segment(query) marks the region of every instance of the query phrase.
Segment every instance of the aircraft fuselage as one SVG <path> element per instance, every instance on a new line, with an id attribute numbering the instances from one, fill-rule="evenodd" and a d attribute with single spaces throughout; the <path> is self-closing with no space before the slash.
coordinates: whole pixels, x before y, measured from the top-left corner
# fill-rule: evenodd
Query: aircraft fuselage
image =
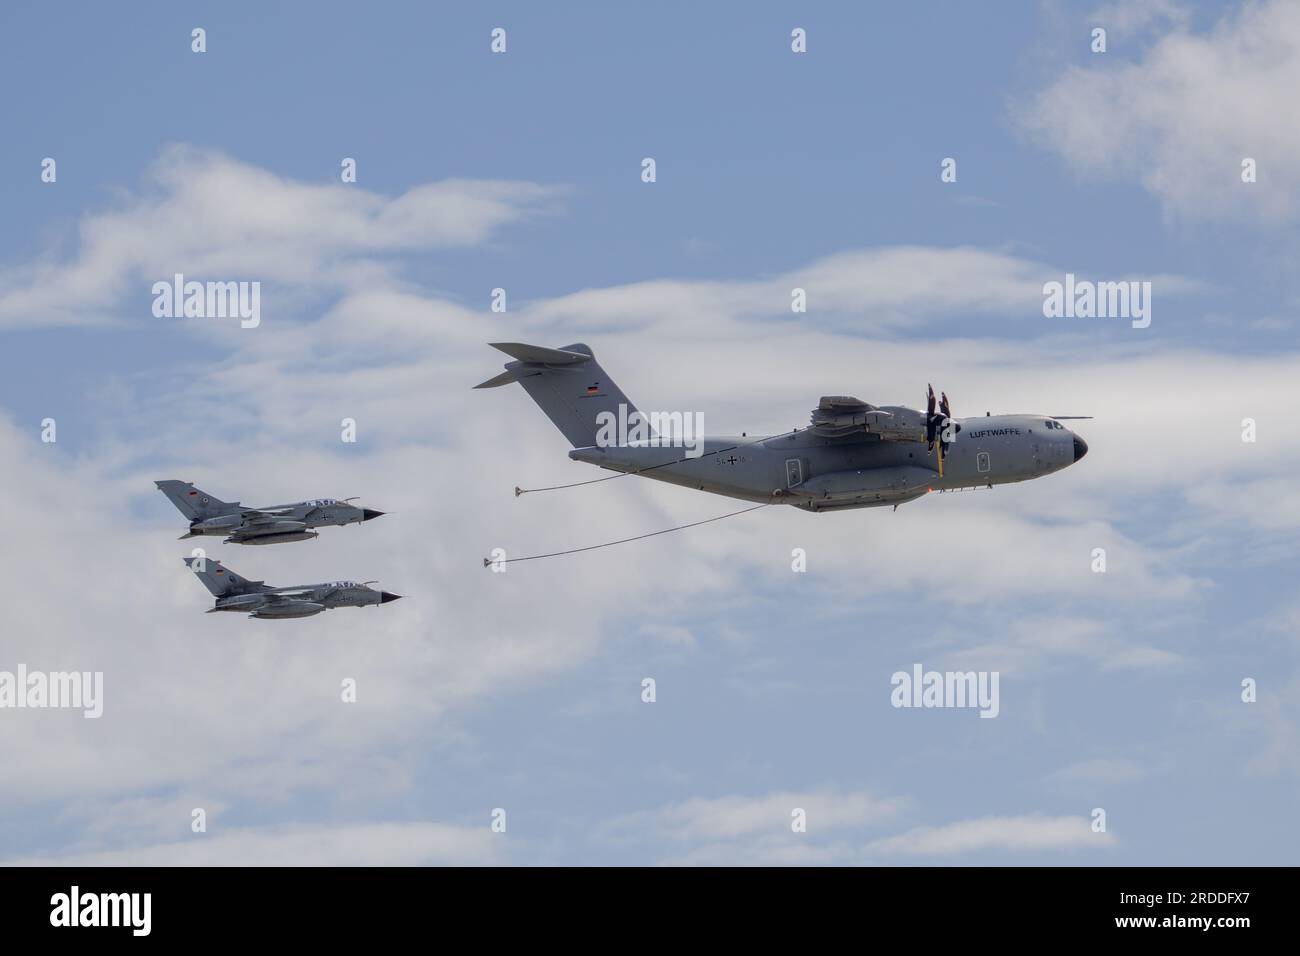
<path id="1" fill-rule="evenodd" d="M 814 512 L 898 504 L 928 493 L 1019 482 L 1059 471 L 1081 458 L 1088 448 L 1084 441 L 1059 422 L 1043 415 L 999 415 L 953 420 L 959 427 L 944 456 L 942 478 L 939 474 L 938 449 L 928 450 L 924 442 L 826 438 L 807 428 L 765 438 L 719 436 L 704 439 L 700 457 L 683 459 L 686 449 L 638 441 L 623 446 L 574 448 L 569 457 L 619 472 L 642 472 L 644 477 L 744 500 L 788 504 Z"/>

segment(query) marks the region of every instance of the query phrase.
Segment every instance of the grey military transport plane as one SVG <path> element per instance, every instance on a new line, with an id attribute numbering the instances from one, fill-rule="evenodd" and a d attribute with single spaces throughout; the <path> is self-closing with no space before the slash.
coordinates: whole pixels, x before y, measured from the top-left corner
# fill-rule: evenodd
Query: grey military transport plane
<path id="1" fill-rule="evenodd" d="M 580 343 L 557 349 L 516 343 L 496 343 L 492 345 L 512 358 L 503 372 L 475 388 L 493 388 L 517 381 L 573 446 L 568 457 L 614 471 L 633 474 L 747 501 L 791 505 L 813 512 L 903 504 L 933 491 L 947 491 L 1023 481 L 1056 472 L 1082 459 L 1088 444 L 1060 420 L 1089 417 L 1019 414 L 953 419 L 947 396 L 928 391 L 926 412 L 902 406 L 876 406 L 846 395 L 822 397 L 807 427 L 767 437 L 703 437 L 692 457 L 669 437 L 656 434 L 618 444 L 599 441 L 610 422 L 642 415 L 597 363 L 590 347 Z"/>
<path id="2" fill-rule="evenodd" d="M 190 522 L 189 530 L 180 539 L 206 535 L 227 535 L 223 543 L 257 545 L 309 540 L 319 535 L 310 528 L 359 523 L 381 516 L 383 512 L 351 505 L 349 501 L 327 498 L 258 508 L 244 507 L 238 502 L 224 502 L 194 487 L 192 483 L 175 480 L 161 480 L 154 483 Z"/>
<path id="3" fill-rule="evenodd" d="M 215 604 L 207 613 L 222 611 L 243 612 L 254 618 L 265 619 L 306 617 L 340 607 L 359 607 L 386 603 L 399 599 L 401 595 L 369 588 L 370 582 L 341 581 L 288 587 L 269 587 L 264 582 L 245 579 L 212 558 L 189 557 L 183 560 L 215 597 Z"/>

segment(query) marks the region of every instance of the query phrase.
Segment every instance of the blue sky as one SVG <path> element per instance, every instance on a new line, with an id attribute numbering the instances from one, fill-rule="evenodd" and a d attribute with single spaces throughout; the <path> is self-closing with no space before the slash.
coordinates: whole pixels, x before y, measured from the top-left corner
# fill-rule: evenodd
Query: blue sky
<path id="1" fill-rule="evenodd" d="M 1292 863 L 1300 740 L 1294 579 L 1300 427 L 1294 421 L 1299 123 L 1287 94 L 1300 76 L 1300 18 L 1278 2 L 1232 8 L 1156 1 L 1131 4 L 925 4 L 873 10 L 855 4 L 471 5 L 141 5 L 54 18 L 37 4 L 9 5 L 3 16 L 6 148 L 0 156 L 0 411 L 7 578 L 29 598 L 6 607 L 0 666 L 105 671 L 105 717 L 0 710 L 4 861 L 498 863 Z M 521 555 L 632 535 L 729 511 L 728 501 L 630 479 L 515 500 L 509 489 L 592 477 L 521 390 L 470 391 L 500 367 L 487 342 L 586 343 L 642 407 L 699 409 L 715 433 L 799 426 L 823 393 L 918 404 L 932 380 L 958 410 L 1091 415 L 1088 459 L 1041 482 L 821 517 L 775 509 L 614 550 L 484 573 L 478 559 L 496 545 Z M 181 523 L 151 482 L 168 476 L 253 504 L 351 494 L 393 516 L 296 546 L 210 550 L 242 573 L 277 583 L 375 577 L 405 601 L 286 623 L 201 614 L 208 598 L 182 568 Z M 891 708 L 889 675 L 917 664 L 1002 673 L 1000 716 Z M 262 325 L 154 318 L 150 286 L 180 271 L 197 278 L 263 282 Z M 1044 318 L 1041 286 L 1065 276 L 1153 282 L 1153 324 Z M 791 287 L 808 288 L 809 313 L 790 314 Z M 809 832 L 790 833 L 790 808 L 809 809 Z M 355 446 L 338 441 L 343 416 L 360 422 Z M 338 702 L 341 679 L 358 680 L 358 703 Z M 508 53 L 489 53 L 489 31 L 507 29 Z M 338 182 L 342 157 L 358 160 L 358 182 Z M 42 418 L 58 420 L 58 443 L 39 442 Z M 940 183 L 940 160 L 957 158 L 958 182 Z M 208 810 L 208 833 L 190 833 L 192 808 Z M 791 549 L 808 551 L 808 574 L 790 572 Z M 790 52 L 792 28 L 808 30 L 808 53 Z M 1245 156 L 1258 159 L 1259 182 L 1239 181 Z M 1109 30 L 1105 55 L 1088 49 L 1096 25 Z M 496 286 L 507 288 L 507 314 L 487 309 Z M 1244 677 L 1259 681 L 1258 703 L 1239 700 Z M 208 52 L 190 52 L 192 27 L 206 28 Z M 1094 547 L 1108 549 L 1107 574 L 1090 571 Z M 488 829 L 494 807 L 508 810 L 506 834 Z M 656 158 L 658 182 L 640 182 L 644 156 Z M 57 183 L 39 180 L 45 156 L 57 159 Z M 1094 807 L 1107 810 L 1105 835 L 1087 826 Z M 1240 441 L 1245 417 L 1258 421 L 1258 442 Z"/>

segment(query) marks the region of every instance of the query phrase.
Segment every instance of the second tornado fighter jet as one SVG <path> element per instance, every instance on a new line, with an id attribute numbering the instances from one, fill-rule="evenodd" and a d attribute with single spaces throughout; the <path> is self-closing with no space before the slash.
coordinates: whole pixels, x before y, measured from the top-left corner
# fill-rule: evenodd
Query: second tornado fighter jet
<path id="1" fill-rule="evenodd" d="M 254 618 L 264 619 L 305 617 L 340 607 L 358 607 L 388 603 L 402 596 L 370 587 L 371 582 L 340 581 L 287 587 L 269 587 L 264 582 L 245 579 L 212 558 L 191 557 L 182 559 L 215 597 L 215 604 L 207 613 L 222 611 L 243 612 Z"/>
<path id="2" fill-rule="evenodd" d="M 226 535 L 223 543 L 258 545 L 308 540 L 318 536 L 310 529 L 327 526 L 339 526 L 371 520 L 385 512 L 355 506 L 344 500 L 327 498 L 256 508 L 243 506 L 238 502 L 225 502 L 196 488 L 192 483 L 176 480 L 161 480 L 154 483 L 190 522 L 188 531 L 181 539 L 206 535 Z"/>

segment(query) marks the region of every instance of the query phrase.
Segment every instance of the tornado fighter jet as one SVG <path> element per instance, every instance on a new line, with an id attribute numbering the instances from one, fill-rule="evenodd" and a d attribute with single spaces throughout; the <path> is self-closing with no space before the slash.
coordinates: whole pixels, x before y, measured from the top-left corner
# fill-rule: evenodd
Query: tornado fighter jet
<path id="1" fill-rule="evenodd" d="M 672 421 L 673 415 L 639 412 L 597 362 L 590 347 L 578 343 L 557 349 L 514 343 L 492 344 L 511 358 L 503 372 L 475 388 L 492 388 L 518 382 L 572 445 L 569 458 L 601 467 L 752 502 L 790 505 L 813 513 L 900 504 L 934 492 L 1012 483 L 1048 475 L 1079 461 L 1088 451 L 1087 443 L 1061 421 L 1087 416 L 1024 414 L 953 418 L 948 397 L 929 388 L 925 411 L 894 405 L 877 406 L 850 396 L 822 396 L 806 427 L 766 437 L 702 436 L 688 447 L 654 428 L 656 422 Z M 617 445 L 609 440 L 614 422 L 638 422 Z"/>
<path id="2" fill-rule="evenodd" d="M 378 517 L 385 513 L 349 504 L 352 499 L 341 500 L 328 498 L 258 508 L 244 507 L 238 502 L 224 502 L 196 488 L 192 483 L 175 480 L 161 480 L 154 483 L 190 522 L 189 530 L 180 539 L 206 535 L 227 535 L 223 543 L 261 545 L 314 539 L 318 534 L 310 528 L 358 523 Z"/>
<path id="3" fill-rule="evenodd" d="M 307 617 L 340 607 L 358 607 L 388 603 L 402 596 L 370 587 L 371 582 L 342 581 L 287 587 L 269 587 L 262 581 L 246 580 L 213 558 L 191 557 L 183 560 L 215 597 L 215 604 L 207 613 L 222 611 L 247 613 L 252 618 L 266 619 Z"/>

